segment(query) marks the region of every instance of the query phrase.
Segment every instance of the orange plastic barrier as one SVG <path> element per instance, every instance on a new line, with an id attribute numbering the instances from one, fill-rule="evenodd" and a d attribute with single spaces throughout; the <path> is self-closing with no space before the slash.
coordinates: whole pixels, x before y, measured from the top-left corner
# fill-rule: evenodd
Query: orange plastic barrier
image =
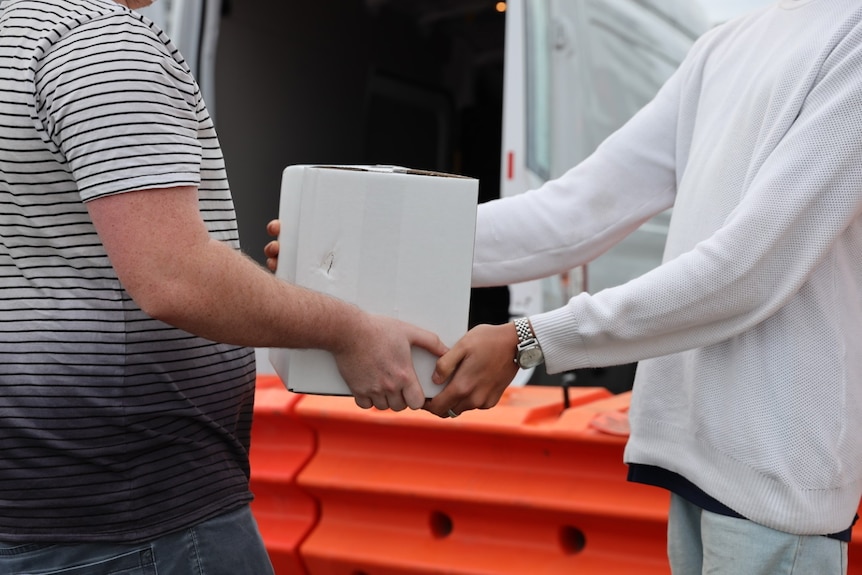
<path id="1" fill-rule="evenodd" d="M 280 575 L 308 575 L 299 553 L 300 544 L 318 522 L 318 505 L 313 498 L 297 487 L 295 480 L 299 471 L 313 455 L 316 443 L 313 431 L 298 420 L 293 413 L 296 405 L 302 396 L 288 392 L 276 376 L 258 376 L 250 456 L 251 464 L 251 490 L 256 496 L 251 506 L 276 571 Z"/>
<path id="2" fill-rule="evenodd" d="M 545 573 L 668 574 L 665 546 L 668 495 L 660 489 L 626 483 L 622 452 L 625 439 L 601 416 L 626 410 L 628 400 L 599 388 L 570 389 L 571 408 L 561 415 L 563 395 L 559 388 L 529 387 L 509 389 L 495 409 L 465 413 L 456 419 L 439 419 L 425 412 L 383 412 L 358 410 L 352 399 L 308 396 L 296 406 L 295 415 L 315 431 L 318 441 L 316 454 L 297 476 L 298 484 L 320 501 L 320 520 L 300 548 L 308 572 L 314 575 L 403 575 L 416 573 L 505 574 Z"/>
<path id="3" fill-rule="evenodd" d="M 563 410 L 560 388 L 530 387 L 509 389 L 495 409 L 465 413 L 456 419 L 441 420 L 425 412 L 384 412 L 359 410 L 351 398 L 301 396 L 287 392 L 276 377 L 261 377 L 258 381 L 252 453 L 252 488 L 257 497 L 252 507 L 278 575 L 402 575 L 440 573 L 483 575 L 580 573 L 598 575 L 669 574 L 666 558 L 667 494 L 662 490 L 626 482 L 622 453 L 626 437 L 629 394 L 613 395 L 601 388 L 574 388 L 569 391 L 571 408 Z M 857 528 L 850 546 L 849 575 L 862 575 L 862 534 Z"/>
<path id="4" fill-rule="evenodd" d="M 848 575 L 862 575 L 862 531 L 862 523 L 857 523 L 852 535 L 848 548 L 848 553 L 849 557 L 848 564 Z M 856 513 L 862 518 L 862 502 Z"/>

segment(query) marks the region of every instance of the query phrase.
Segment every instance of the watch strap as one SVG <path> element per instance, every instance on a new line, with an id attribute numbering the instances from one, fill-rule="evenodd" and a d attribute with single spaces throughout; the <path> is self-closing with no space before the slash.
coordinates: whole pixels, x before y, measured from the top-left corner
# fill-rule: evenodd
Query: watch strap
<path id="1" fill-rule="evenodd" d="M 528 319 L 525 316 L 514 320 L 516 330 L 520 344 L 522 345 L 532 340 L 536 339 Z"/>

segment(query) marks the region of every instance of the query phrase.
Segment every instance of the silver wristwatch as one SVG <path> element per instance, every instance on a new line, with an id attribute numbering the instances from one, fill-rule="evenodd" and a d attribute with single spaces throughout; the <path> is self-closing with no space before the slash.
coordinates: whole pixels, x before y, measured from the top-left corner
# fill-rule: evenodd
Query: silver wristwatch
<path id="1" fill-rule="evenodd" d="M 516 356 L 514 360 L 522 369 L 527 369 L 535 367 L 544 363 L 544 356 L 540 346 L 534 334 L 528 319 L 523 317 L 515 320 L 514 322 L 519 341 Z"/>

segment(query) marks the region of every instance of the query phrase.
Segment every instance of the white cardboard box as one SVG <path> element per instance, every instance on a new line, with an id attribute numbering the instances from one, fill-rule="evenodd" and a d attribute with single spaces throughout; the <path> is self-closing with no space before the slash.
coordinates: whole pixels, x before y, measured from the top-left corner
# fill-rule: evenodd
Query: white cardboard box
<path id="1" fill-rule="evenodd" d="M 351 302 L 369 312 L 394 317 L 434 332 L 450 347 L 467 331 L 478 187 L 477 179 L 389 166 L 297 165 L 284 169 L 279 211 L 281 223 L 279 263 L 276 276 L 281 279 Z M 352 395 L 328 351 L 271 349 L 269 358 L 273 367 L 290 391 L 332 395 Z M 437 358 L 425 350 L 413 348 L 414 367 L 427 397 L 434 397 L 442 388 L 430 381 Z"/>

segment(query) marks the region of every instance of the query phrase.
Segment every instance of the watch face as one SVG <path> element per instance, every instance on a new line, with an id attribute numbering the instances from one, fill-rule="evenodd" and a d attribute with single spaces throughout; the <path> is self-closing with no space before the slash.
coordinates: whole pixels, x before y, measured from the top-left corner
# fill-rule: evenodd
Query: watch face
<path id="1" fill-rule="evenodd" d="M 523 350 L 519 353 L 518 362 L 521 368 L 532 368 L 544 362 L 543 354 L 540 348 L 536 347 L 531 347 Z"/>

